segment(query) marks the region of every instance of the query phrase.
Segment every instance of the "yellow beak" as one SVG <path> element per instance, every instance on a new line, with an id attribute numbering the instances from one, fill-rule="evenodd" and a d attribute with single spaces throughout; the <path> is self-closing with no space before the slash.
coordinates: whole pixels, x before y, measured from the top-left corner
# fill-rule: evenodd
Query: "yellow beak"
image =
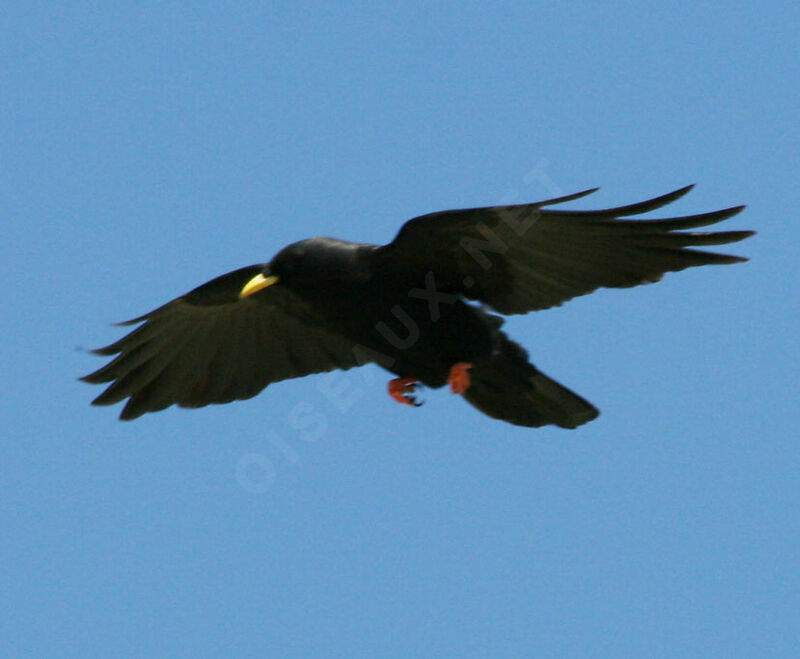
<path id="1" fill-rule="evenodd" d="M 239 294 L 240 298 L 248 297 L 278 282 L 278 277 L 274 275 L 266 277 L 262 274 L 258 274 L 250 280 L 247 283 L 241 290 Z"/>

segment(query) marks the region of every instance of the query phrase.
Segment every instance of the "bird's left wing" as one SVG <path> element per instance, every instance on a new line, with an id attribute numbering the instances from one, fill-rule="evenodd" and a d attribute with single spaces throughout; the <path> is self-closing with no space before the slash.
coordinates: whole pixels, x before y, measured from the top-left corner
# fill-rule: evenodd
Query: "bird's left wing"
<path id="1" fill-rule="evenodd" d="M 197 407 L 252 397 L 272 382 L 335 369 L 347 369 L 360 364 L 353 351 L 354 343 L 327 329 L 315 320 L 310 310 L 300 298 L 278 283 L 247 297 L 239 295 L 245 285 L 265 267 L 254 265 L 221 276 L 147 314 L 121 325 L 143 324 L 113 344 L 94 351 L 98 355 L 118 355 L 105 366 L 81 379 L 90 383 L 112 383 L 92 404 L 109 405 L 129 398 L 119 418 L 129 419 L 176 404 L 185 407 Z"/>
<path id="2" fill-rule="evenodd" d="M 684 195 L 692 185 L 656 198 L 627 206 L 594 211 L 549 210 L 543 207 L 584 197 L 595 189 L 538 203 L 437 212 L 408 220 L 391 243 L 375 251 L 385 269 L 404 271 L 411 280 L 420 280 L 430 272 L 434 275 L 437 289 L 460 292 L 468 298 L 482 301 L 503 314 L 516 314 L 550 307 L 602 287 L 628 287 L 658 280 L 666 272 L 707 264 L 724 264 L 747 260 L 741 257 L 697 250 L 690 247 L 731 243 L 753 235 L 751 231 L 697 232 L 683 231 L 714 224 L 741 212 L 742 206 L 697 215 L 653 220 L 622 219 L 660 208 Z"/>

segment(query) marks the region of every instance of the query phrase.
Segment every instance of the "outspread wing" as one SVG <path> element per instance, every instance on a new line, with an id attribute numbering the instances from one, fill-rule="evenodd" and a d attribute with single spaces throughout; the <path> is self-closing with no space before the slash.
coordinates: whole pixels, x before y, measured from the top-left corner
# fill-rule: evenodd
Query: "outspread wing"
<path id="1" fill-rule="evenodd" d="M 755 233 L 751 231 L 696 232 L 683 231 L 714 224 L 737 214 L 745 207 L 740 206 L 698 215 L 652 220 L 621 219 L 658 209 L 686 194 L 693 186 L 686 187 L 641 203 L 595 211 L 569 211 L 547 210 L 543 207 L 583 197 L 597 189 L 536 203 L 439 212 L 417 217 L 407 222 L 392 242 L 376 251 L 387 268 L 411 268 L 419 278 L 432 271 L 439 289 L 457 291 L 469 298 L 482 301 L 505 315 L 547 308 L 602 287 L 628 287 L 659 280 L 664 273 L 701 265 L 732 263 L 747 260 L 741 257 L 697 250 L 690 247 L 725 244 L 741 240 Z"/>
<path id="2" fill-rule="evenodd" d="M 94 351 L 98 355 L 117 355 L 110 363 L 81 379 L 91 383 L 112 383 L 92 404 L 109 405 L 129 398 L 119 418 L 129 419 L 176 404 L 185 407 L 197 407 L 252 397 L 272 382 L 335 369 L 347 369 L 358 365 L 351 342 L 315 323 L 303 301 L 278 283 L 246 298 L 239 298 L 239 292 L 250 279 L 262 271 L 264 266 L 257 265 L 240 269 L 217 278 L 151 312 L 121 325 L 143 324 L 115 343 Z"/>

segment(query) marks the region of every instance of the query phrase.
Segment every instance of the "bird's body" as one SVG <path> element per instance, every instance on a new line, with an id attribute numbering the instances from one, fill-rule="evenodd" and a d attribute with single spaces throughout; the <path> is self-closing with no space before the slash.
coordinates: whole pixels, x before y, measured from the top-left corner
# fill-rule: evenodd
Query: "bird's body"
<path id="1" fill-rule="evenodd" d="M 485 414 L 523 426 L 557 425 L 571 429 L 594 418 L 599 413 L 590 403 L 541 373 L 528 360 L 527 352 L 503 333 L 501 316 L 546 308 L 603 286 L 626 287 L 659 279 L 664 272 L 699 265 L 737 262 L 743 258 L 689 249 L 691 245 L 723 244 L 745 238 L 753 232 L 690 233 L 677 230 L 713 224 L 738 212 L 741 207 L 701 215 L 661 220 L 625 220 L 620 218 L 661 207 L 685 193 L 689 187 L 640 204 L 599 211 L 541 211 L 543 206 L 577 198 L 585 193 L 534 204 L 434 213 L 408 221 L 391 244 L 378 246 L 325 238 L 306 239 L 282 249 L 268 264 L 247 267 L 224 275 L 129 323 L 145 323 L 98 354 L 120 354 L 106 366 L 83 379 L 93 383 L 112 382 L 95 404 L 110 404 L 129 397 L 121 418 L 131 418 L 175 404 L 192 407 L 252 397 L 272 381 L 375 362 L 399 377 L 390 383 L 390 392 L 397 401 L 415 404 L 413 390 L 417 382 L 436 389 L 447 384 Z"/>
<path id="2" fill-rule="evenodd" d="M 496 323 L 486 312 L 455 296 L 448 296 L 445 302 L 437 302 L 438 309 L 431 313 L 430 300 L 424 297 L 435 293 L 426 291 L 425 277 L 414 278 L 378 258 L 378 246 L 352 243 L 329 238 L 314 238 L 296 243 L 277 255 L 271 268 L 292 291 L 307 302 L 320 323 L 346 337 L 386 368 L 400 377 L 414 377 L 429 388 L 445 385 L 451 365 L 460 361 L 470 362 L 491 355 Z M 314 264 L 311 268 L 286 266 L 295 260 Z"/>

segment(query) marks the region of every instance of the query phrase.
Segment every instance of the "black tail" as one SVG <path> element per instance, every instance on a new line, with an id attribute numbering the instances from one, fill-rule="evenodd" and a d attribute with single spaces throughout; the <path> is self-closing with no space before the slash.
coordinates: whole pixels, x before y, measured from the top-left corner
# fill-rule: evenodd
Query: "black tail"
<path id="1" fill-rule="evenodd" d="M 536 427 L 552 424 L 565 428 L 575 428 L 597 417 L 599 412 L 593 405 L 539 371 L 528 361 L 526 352 L 518 345 L 503 335 L 499 352 L 489 360 L 475 363 L 474 368 L 469 371 L 471 383 L 464 395 L 468 402 L 487 415 L 516 425 Z"/>

